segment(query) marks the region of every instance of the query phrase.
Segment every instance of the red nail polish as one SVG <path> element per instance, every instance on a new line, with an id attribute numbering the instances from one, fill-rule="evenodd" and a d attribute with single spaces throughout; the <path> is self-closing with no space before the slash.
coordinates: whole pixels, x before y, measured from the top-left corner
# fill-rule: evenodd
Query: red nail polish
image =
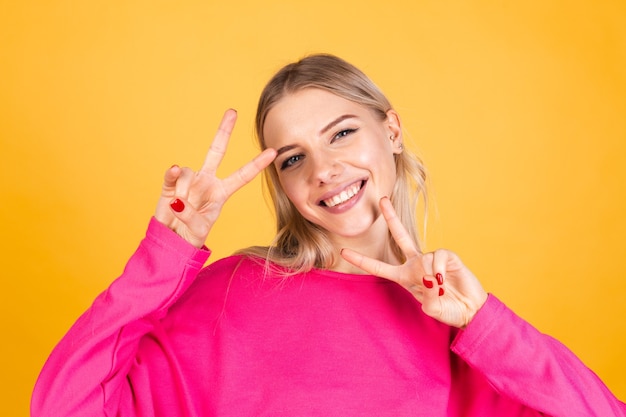
<path id="1" fill-rule="evenodd" d="M 184 203 L 180 200 L 178 199 L 173 200 L 170 205 L 173 210 L 180 213 L 181 212 L 183 211 L 185 207 Z"/>
<path id="2" fill-rule="evenodd" d="M 438 284 L 439 285 L 443 285 L 443 277 L 441 273 L 437 273 L 435 276 L 437 280 Z"/>
<path id="3" fill-rule="evenodd" d="M 426 288 L 433 288 L 433 282 L 429 280 L 427 280 L 424 276 L 423 278 L 423 283 Z"/>
<path id="4" fill-rule="evenodd" d="M 439 296 L 443 296 L 445 291 L 444 292 L 444 288 L 439 288 Z"/>

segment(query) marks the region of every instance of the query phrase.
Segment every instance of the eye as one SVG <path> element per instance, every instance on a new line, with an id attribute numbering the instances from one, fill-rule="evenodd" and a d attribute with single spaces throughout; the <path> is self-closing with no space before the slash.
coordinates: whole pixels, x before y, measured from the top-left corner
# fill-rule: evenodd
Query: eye
<path id="1" fill-rule="evenodd" d="M 331 143 L 337 140 L 349 135 L 357 130 L 358 129 L 345 129 L 340 131 L 332 138 Z"/>
<path id="2" fill-rule="evenodd" d="M 280 168 L 282 170 L 286 169 L 292 166 L 305 157 L 303 156 L 305 155 L 297 154 L 296 154 L 284 160 L 281 165 Z"/>

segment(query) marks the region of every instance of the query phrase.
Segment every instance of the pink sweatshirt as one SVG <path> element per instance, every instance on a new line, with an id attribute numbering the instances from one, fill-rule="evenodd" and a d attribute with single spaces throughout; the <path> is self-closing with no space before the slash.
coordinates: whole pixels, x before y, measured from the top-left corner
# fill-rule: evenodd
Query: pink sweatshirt
<path id="1" fill-rule="evenodd" d="M 243 257 L 228 257 L 202 269 L 210 252 L 195 249 L 153 218 L 145 238 L 122 274 L 83 314 L 51 354 L 37 382 L 32 399 L 32 417 L 155 416 L 464 416 L 626 416 L 626 406 L 615 398 L 602 382 L 563 345 L 538 331 L 517 316 L 492 295 L 465 330 L 453 329 L 424 315 L 413 296 L 397 284 L 379 277 L 317 270 L 285 279 L 265 270 L 262 263 Z"/>

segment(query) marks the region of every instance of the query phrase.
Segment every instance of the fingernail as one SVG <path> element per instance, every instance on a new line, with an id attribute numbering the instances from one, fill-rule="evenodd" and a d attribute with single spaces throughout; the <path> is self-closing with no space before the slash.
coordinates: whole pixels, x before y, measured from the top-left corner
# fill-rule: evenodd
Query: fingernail
<path id="1" fill-rule="evenodd" d="M 423 278 L 423 283 L 426 288 L 433 288 L 433 282 L 429 280 L 427 280 L 424 276 Z"/>
<path id="2" fill-rule="evenodd" d="M 176 167 L 177 169 L 178 165 L 177 164 L 173 164 L 170 168 L 171 170 L 171 168 L 175 168 Z"/>
<path id="3" fill-rule="evenodd" d="M 443 285 L 443 277 L 441 273 L 437 273 L 435 276 L 437 280 L 438 284 L 439 285 Z"/>
<path id="4" fill-rule="evenodd" d="M 444 288 L 439 288 L 439 296 L 443 296 L 445 291 L 444 292 Z"/>
<path id="5" fill-rule="evenodd" d="M 185 207 L 184 203 L 180 200 L 178 199 L 173 200 L 170 205 L 172 209 L 176 212 L 180 212 L 179 213 L 183 211 Z"/>

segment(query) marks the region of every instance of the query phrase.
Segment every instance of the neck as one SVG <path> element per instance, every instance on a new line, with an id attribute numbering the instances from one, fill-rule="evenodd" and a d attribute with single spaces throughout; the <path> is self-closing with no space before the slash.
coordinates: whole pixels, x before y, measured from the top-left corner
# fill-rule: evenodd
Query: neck
<path id="1" fill-rule="evenodd" d="M 349 263 L 341 257 L 340 253 L 342 249 L 347 248 L 351 249 L 365 256 L 393 265 L 400 265 L 402 262 L 392 249 L 389 233 L 385 223 L 382 227 L 377 227 L 377 225 L 373 225 L 369 232 L 364 236 L 356 236 L 352 237 L 340 236 L 336 236 L 330 237 L 335 250 L 335 262 L 329 269 L 335 271 L 356 274 L 366 274 L 366 272 L 356 266 Z"/>

